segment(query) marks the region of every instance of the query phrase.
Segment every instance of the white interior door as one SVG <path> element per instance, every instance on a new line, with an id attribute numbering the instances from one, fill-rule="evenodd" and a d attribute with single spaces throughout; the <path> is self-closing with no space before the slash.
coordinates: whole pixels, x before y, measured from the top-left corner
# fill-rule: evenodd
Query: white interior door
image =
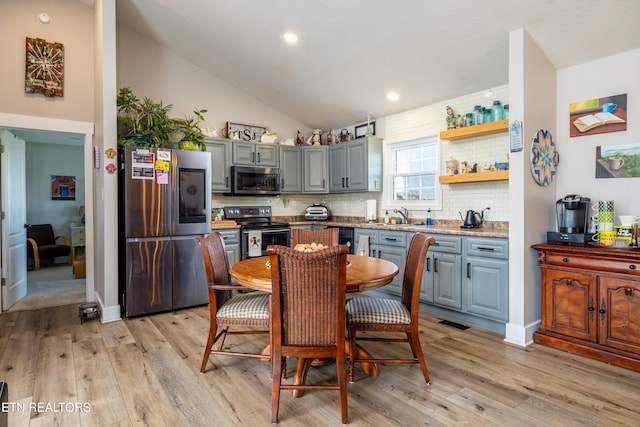
<path id="1" fill-rule="evenodd" d="M 2 311 L 6 310 L 27 294 L 27 286 L 26 231 L 25 227 L 26 217 L 26 169 L 25 142 L 17 137 L 7 130 L 0 130 L 0 140 L 4 148 L 1 158 L 2 208 L 4 215 L 2 222 L 2 268 L 5 284 L 2 288 Z"/>

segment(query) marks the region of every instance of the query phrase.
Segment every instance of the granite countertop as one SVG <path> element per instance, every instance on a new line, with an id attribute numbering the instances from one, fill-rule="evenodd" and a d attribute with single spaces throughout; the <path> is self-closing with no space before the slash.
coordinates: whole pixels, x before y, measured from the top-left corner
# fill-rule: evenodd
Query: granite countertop
<path id="1" fill-rule="evenodd" d="M 468 236 L 500 238 L 509 238 L 508 226 L 508 222 L 485 222 L 482 227 L 468 229 L 459 227 L 463 221 L 457 220 L 435 220 L 433 226 L 427 228 L 424 224 L 385 224 L 380 222 L 374 223 L 365 222 L 365 218 L 339 217 L 334 218 L 324 221 L 309 221 L 304 219 L 304 217 L 273 217 L 272 222 L 286 222 L 293 226 L 300 225 L 311 225 L 315 224 L 319 225 L 387 230 L 441 234 Z M 236 229 L 241 227 L 229 221 L 212 221 L 212 229 Z"/>
<path id="2" fill-rule="evenodd" d="M 433 226 L 427 227 L 423 224 L 398 224 L 370 223 L 366 222 L 364 218 L 335 218 L 325 221 L 309 221 L 297 218 L 293 218 L 286 220 L 279 218 L 279 221 L 286 222 L 293 226 L 298 225 L 307 225 L 316 224 L 320 225 L 387 230 L 441 234 L 482 237 L 505 238 L 509 238 L 508 226 L 508 222 L 485 222 L 482 227 L 469 229 L 460 228 L 462 221 L 458 220 L 435 220 Z"/>

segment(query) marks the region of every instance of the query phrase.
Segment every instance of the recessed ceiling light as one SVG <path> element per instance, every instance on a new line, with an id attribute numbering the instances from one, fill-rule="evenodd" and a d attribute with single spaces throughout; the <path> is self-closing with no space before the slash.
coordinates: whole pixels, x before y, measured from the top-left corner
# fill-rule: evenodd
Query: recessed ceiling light
<path id="1" fill-rule="evenodd" d="M 41 23 L 42 24 L 49 24 L 51 21 L 51 19 L 49 15 L 45 12 L 42 12 L 36 15 L 37 21 Z"/>
<path id="2" fill-rule="evenodd" d="M 298 39 L 297 35 L 289 32 L 284 34 L 284 40 L 288 43 L 293 44 L 297 43 Z"/>
<path id="3" fill-rule="evenodd" d="M 387 94 L 387 99 L 391 101 L 396 101 L 400 98 L 399 97 L 398 93 L 394 92 L 390 92 L 388 93 Z"/>

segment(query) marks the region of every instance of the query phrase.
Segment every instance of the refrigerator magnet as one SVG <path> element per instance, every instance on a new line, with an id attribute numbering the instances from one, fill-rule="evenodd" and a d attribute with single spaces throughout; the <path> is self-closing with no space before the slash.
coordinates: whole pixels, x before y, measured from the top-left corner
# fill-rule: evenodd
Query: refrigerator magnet
<path id="1" fill-rule="evenodd" d="M 157 156 L 158 160 L 169 161 L 171 160 L 171 152 L 167 150 L 158 150 L 157 152 Z"/>
<path id="2" fill-rule="evenodd" d="M 164 171 L 168 172 L 169 170 L 169 162 L 167 161 L 158 159 L 155 163 L 155 167 L 156 171 Z"/>
<path id="3" fill-rule="evenodd" d="M 105 150 L 105 154 L 107 158 L 111 159 L 115 158 L 116 154 L 117 154 L 115 150 L 112 148 L 107 148 L 109 149 Z"/>
<path id="4" fill-rule="evenodd" d="M 165 185 L 169 183 L 169 176 L 168 172 L 164 171 L 158 171 L 156 175 L 157 184 L 165 184 Z"/>
<path id="5" fill-rule="evenodd" d="M 110 163 L 105 166 L 105 170 L 109 173 L 107 174 L 114 174 L 117 169 L 116 165 L 112 163 Z"/>

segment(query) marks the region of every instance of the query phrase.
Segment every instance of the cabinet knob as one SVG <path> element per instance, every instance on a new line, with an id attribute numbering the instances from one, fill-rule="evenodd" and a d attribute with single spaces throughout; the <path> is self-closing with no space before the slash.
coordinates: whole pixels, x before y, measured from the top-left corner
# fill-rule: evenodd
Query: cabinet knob
<path id="1" fill-rule="evenodd" d="M 569 259 L 567 258 L 563 258 L 563 260 L 562 261 L 566 263 L 570 262 L 569 261 Z"/>
<path id="2" fill-rule="evenodd" d="M 631 270 L 635 270 L 637 268 L 636 265 L 632 264 L 633 265 L 629 265 L 629 269 Z"/>

